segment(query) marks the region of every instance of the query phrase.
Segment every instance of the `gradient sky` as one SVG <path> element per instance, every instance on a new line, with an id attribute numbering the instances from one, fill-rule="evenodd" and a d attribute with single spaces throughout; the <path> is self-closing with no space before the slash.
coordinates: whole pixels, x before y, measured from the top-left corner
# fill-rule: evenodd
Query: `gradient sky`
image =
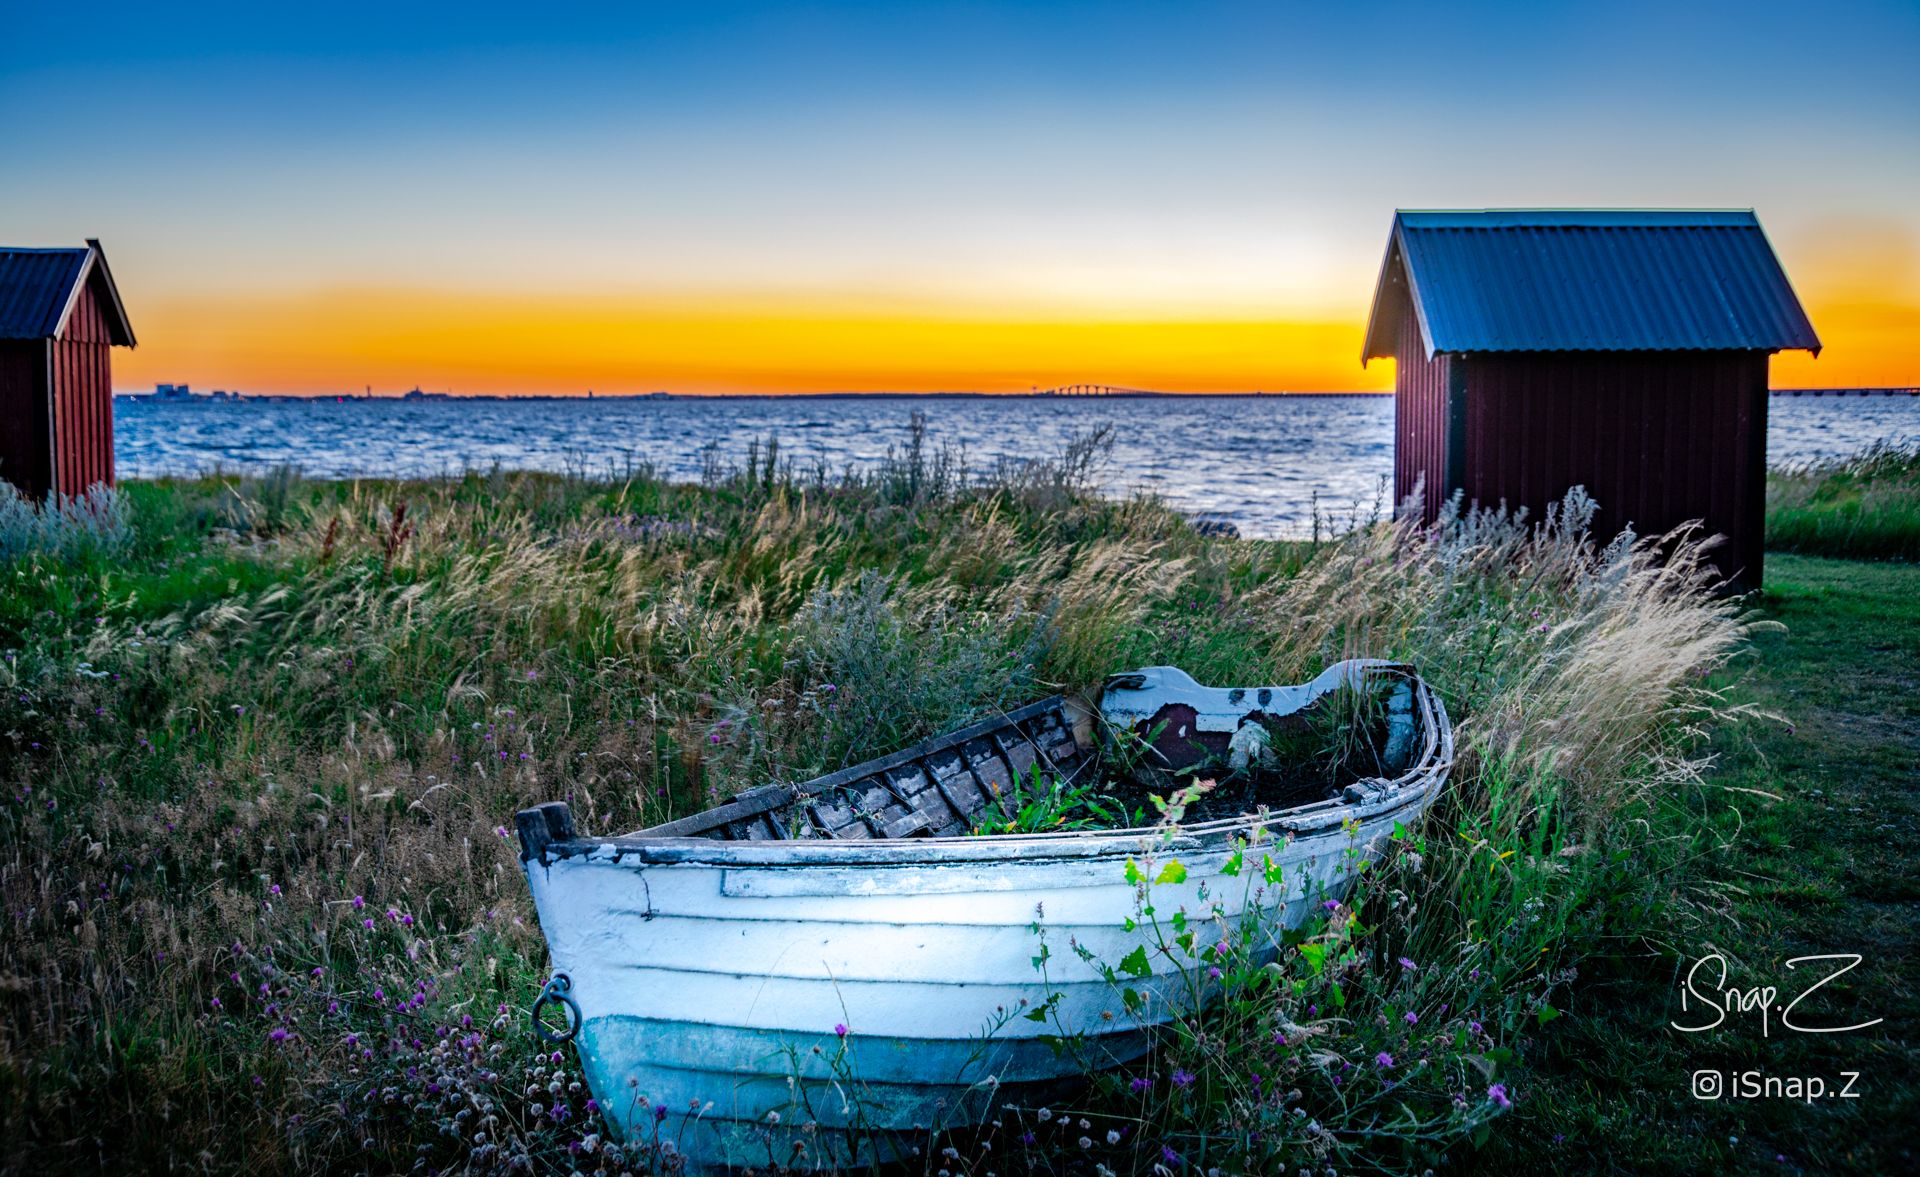
<path id="1" fill-rule="evenodd" d="M 499 6 L 271 5 L 10 5 L 0 66 L 0 242 L 41 245 L 103 237 L 142 346 L 116 358 L 116 384 L 128 391 L 162 380 L 259 392 L 430 389 L 483 392 L 1023 389 L 1082 380 L 1177 390 L 1390 388 L 1391 364 L 1358 367 L 1361 333 L 1393 208 L 1543 205 L 1755 206 L 1828 348 L 1775 360 L 1775 386 L 1920 385 L 1920 3 L 1556 5 L 791 5 Z"/>

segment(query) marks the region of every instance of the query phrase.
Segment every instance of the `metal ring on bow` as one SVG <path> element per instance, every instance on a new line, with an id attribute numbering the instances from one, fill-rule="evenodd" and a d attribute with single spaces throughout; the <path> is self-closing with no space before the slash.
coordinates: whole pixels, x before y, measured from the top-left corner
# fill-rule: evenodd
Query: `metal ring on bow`
<path id="1" fill-rule="evenodd" d="M 533 1004 L 530 1012 L 535 1032 L 547 1042 L 557 1044 L 571 1041 L 581 1028 L 583 1017 L 579 1006 L 570 993 L 571 981 L 567 974 L 557 973 L 547 982 Z M 569 1022 L 564 1032 L 557 1032 L 542 1020 L 542 1010 L 549 1003 L 564 1005 L 569 1013 Z"/>

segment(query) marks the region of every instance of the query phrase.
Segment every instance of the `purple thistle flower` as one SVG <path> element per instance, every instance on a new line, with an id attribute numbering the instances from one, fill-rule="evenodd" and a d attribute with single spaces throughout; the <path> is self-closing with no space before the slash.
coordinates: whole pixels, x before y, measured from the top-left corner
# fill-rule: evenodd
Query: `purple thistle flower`
<path id="1" fill-rule="evenodd" d="M 1501 1083 L 1495 1083 L 1487 1089 L 1488 1099 L 1503 1110 L 1512 1108 L 1512 1103 L 1505 1085 Z"/>
<path id="2" fill-rule="evenodd" d="M 1165 1163 L 1171 1166 L 1179 1166 L 1182 1162 L 1181 1155 L 1167 1145 L 1163 1145 L 1162 1150 L 1162 1158 Z"/>
<path id="3" fill-rule="evenodd" d="M 1136 1094 L 1142 1093 L 1148 1090 L 1151 1086 L 1151 1081 L 1144 1077 L 1135 1077 L 1130 1081 L 1129 1086 L 1130 1091 Z"/>
<path id="4" fill-rule="evenodd" d="M 656 1107 L 654 1111 L 654 1118 L 657 1123 L 665 1120 L 668 1114 L 666 1106 L 663 1104 Z"/>
<path id="5" fill-rule="evenodd" d="M 1398 959 L 1399 965 L 1403 971 L 1413 971 L 1417 969 L 1417 964 L 1410 958 L 1403 956 Z"/>
<path id="6" fill-rule="evenodd" d="M 1190 1087 L 1195 1080 L 1195 1075 L 1183 1069 L 1175 1069 L 1170 1078 L 1172 1083 L 1177 1087 L 1184 1089 Z"/>
<path id="7" fill-rule="evenodd" d="M 357 910 L 364 908 L 365 904 L 364 896 L 356 895 L 352 901 L 353 908 Z"/>
<path id="8" fill-rule="evenodd" d="M 1394 1060 L 1389 1052 L 1382 1051 L 1376 1055 L 1375 1062 L 1377 1066 L 1383 1069 L 1391 1068 L 1395 1065 Z"/>
<path id="9" fill-rule="evenodd" d="M 844 1039 L 848 1033 L 848 1027 L 844 1024 L 837 1024 L 832 1028 L 838 1038 Z"/>
<path id="10" fill-rule="evenodd" d="M 1483 1025 L 1478 1020 L 1468 1022 L 1468 1028 L 1470 1033 L 1476 1036 L 1480 1035 L 1484 1032 Z"/>
<path id="11" fill-rule="evenodd" d="M 1409 1011 L 1404 1015 L 1404 1019 L 1409 1026 L 1413 1026 L 1418 1024 L 1419 1018 L 1417 1013 L 1413 1011 Z"/>

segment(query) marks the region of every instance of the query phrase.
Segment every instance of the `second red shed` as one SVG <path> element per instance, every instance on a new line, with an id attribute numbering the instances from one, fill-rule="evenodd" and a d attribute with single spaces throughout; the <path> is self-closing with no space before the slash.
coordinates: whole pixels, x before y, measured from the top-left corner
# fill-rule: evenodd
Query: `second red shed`
<path id="1" fill-rule="evenodd" d="M 0 477 L 31 498 L 80 495 L 96 484 L 112 485 L 114 477 L 112 346 L 134 347 L 135 337 L 98 240 L 89 240 L 86 248 L 38 249 L 0 247 Z"/>
<path id="2" fill-rule="evenodd" d="M 1758 588 L 1763 570 L 1768 359 L 1774 351 L 1821 346 L 1752 210 L 1462 210 L 1397 213 L 1376 291 L 1362 359 L 1396 359 L 1395 486 L 1402 503 L 1419 491 L 1416 508 L 1429 523 L 1456 493 L 1469 505 L 1523 507 L 1535 519 L 1577 485 L 1600 505 L 1594 528 L 1602 540 L 1628 528 L 1652 536 L 1694 519 L 1725 538 L 1714 559 L 1733 588 Z"/>

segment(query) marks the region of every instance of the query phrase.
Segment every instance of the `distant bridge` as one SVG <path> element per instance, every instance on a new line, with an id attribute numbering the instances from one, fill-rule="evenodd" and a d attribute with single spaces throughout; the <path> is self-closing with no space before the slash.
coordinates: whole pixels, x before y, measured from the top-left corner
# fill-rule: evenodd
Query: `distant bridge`
<path id="1" fill-rule="evenodd" d="M 1154 396 L 1167 394 L 1153 390 L 1087 383 L 1061 386 L 1044 390 L 1034 390 L 1031 395 L 1048 396 Z"/>
<path id="2" fill-rule="evenodd" d="M 1870 388 L 1776 389 L 1771 392 L 1774 397 L 1814 397 L 1885 396 L 1890 397 L 1899 396 L 1920 397 L 1920 388 L 1908 388 L 1889 387 L 1885 388 Z"/>

